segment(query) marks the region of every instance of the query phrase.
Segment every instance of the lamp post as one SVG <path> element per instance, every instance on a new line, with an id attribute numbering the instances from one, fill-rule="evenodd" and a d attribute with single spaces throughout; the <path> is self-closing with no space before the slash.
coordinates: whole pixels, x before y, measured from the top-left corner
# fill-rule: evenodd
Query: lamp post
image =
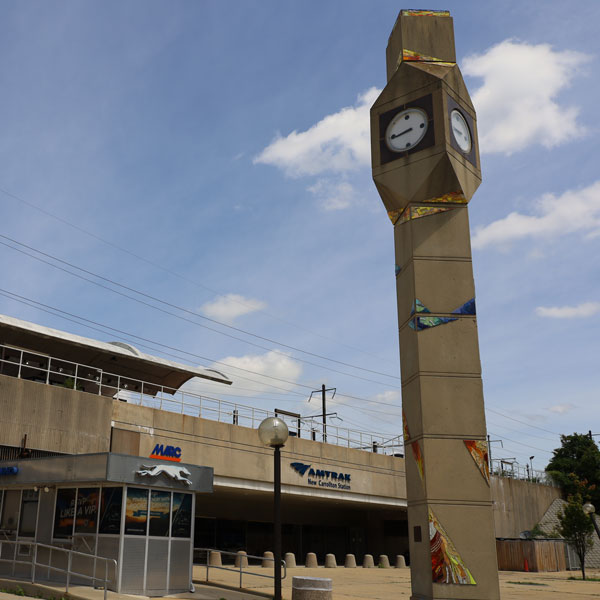
<path id="1" fill-rule="evenodd" d="M 263 420 L 258 427 L 258 434 L 261 441 L 265 446 L 271 446 L 274 450 L 274 600 L 281 600 L 281 495 L 281 469 L 280 450 L 285 444 L 288 438 L 289 432 L 286 423 L 281 419 L 277 417 L 270 417 Z"/>
<path id="2" fill-rule="evenodd" d="M 588 515 L 592 521 L 596 532 L 600 539 L 600 529 L 595 519 L 595 509 L 594 505 L 587 501 L 582 508 L 584 513 Z"/>

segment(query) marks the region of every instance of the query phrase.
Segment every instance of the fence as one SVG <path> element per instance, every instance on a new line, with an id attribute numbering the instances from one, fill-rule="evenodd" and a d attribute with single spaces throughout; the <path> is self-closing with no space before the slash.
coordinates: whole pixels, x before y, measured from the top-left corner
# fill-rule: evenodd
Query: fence
<path id="1" fill-rule="evenodd" d="M 531 469 L 528 464 L 524 466 L 515 461 L 508 461 L 500 459 L 492 459 L 491 464 L 491 473 L 496 476 L 524 480 L 536 483 L 541 483 L 545 485 L 556 486 L 555 482 L 552 479 L 545 471 Z"/>
<path id="2" fill-rule="evenodd" d="M 109 397 L 144 406 L 252 428 L 256 428 L 267 417 L 275 416 L 275 412 L 214 398 L 189 391 L 179 390 L 107 372 L 97 368 L 3 345 L 0 345 L 0 374 Z M 319 421 L 309 417 L 298 418 L 277 414 L 287 423 L 291 435 L 351 448 L 386 454 L 403 455 L 402 437 L 345 428 L 330 422 L 325 426 Z"/>
<path id="3" fill-rule="evenodd" d="M 104 600 L 107 599 L 108 586 L 111 582 L 115 590 L 118 569 L 116 560 L 40 543 L 9 540 L 1 540 L 0 545 L 0 564 L 10 564 L 10 576 L 21 578 L 28 576 L 32 584 L 36 583 L 36 579 L 43 579 L 43 573 L 46 573 L 45 581 L 53 581 L 50 576 L 51 572 L 66 575 L 65 589 L 68 594 L 72 577 L 91 581 L 94 587 L 101 583 L 104 590 Z M 104 569 L 100 568 L 103 575 L 97 575 L 98 563 L 104 563 Z M 74 557 L 81 564 L 78 568 L 73 566 Z M 109 578 L 109 565 L 114 566 L 113 573 Z M 20 569 L 18 574 L 17 567 L 25 567 Z"/>
<path id="4" fill-rule="evenodd" d="M 244 559 L 254 559 L 264 561 L 274 562 L 274 558 L 259 557 L 259 556 L 243 554 L 236 552 L 230 552 L 221 550 L 206 548 L 194 548 L 194 559 L 197 553 L 201 554 L 205 553 L 206 559 L 206 581 L 209 581 L 210 576 L 209 569 L 215 569 L 239 573 L 239 588 L 243 588 L 243 574 L 272 579 L 274 579 L 274 575 L 249 571 L 244 571 Z M 211 564 L 211 553 L 218 553 L 218 554 L 232 557 L 237 560 L 238 566 L 232 567 Z M 281 560 L 281 566 L 283 569 L 282 580 L 286 578 L 287 572 L 285 560 Z M 194 564 L 203 564 L 195 561 Z"/>
<path id="5" fill-rule="evenodd" d="M 496 543 L 499 570 L 512 571 L 553 572 L 567 570 L 565 555 L 566 550 L 564 540 L 532 540 L 510 539 L 498 539 Z"/>

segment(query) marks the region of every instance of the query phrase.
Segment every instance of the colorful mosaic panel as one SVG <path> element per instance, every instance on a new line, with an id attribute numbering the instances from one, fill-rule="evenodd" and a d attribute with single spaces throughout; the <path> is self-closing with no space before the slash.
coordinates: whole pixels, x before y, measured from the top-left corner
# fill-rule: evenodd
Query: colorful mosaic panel
<path id="1" fill-rule="evenodd" d="M 410 220 L 417 218 L 451 210 L 451 206 L 443 208 L 427 206 L 415 206 L 411 205 L 402 210 L 388 211 L 388 215 L 393 225 L 401 224 Z M 451 192 L 441 196 L 428 199 L 422 202 L 429 204 L 466 204 L 467 200 L 461 192 Z"/>
<path id="2" fill-rule="evenodd" d="M 409 9 L 402 9 L 400 13 L 402 17 L 403 16 L 427 16 L 446 17 L 450 17 L 450 12 L 446 10 L 431 10 Z"/>
<path id="3" fill-rule="evenodd" d="M 438 197 L 432 198 L 427 200 L 427 202 L 432 203 L 449 203 L 466 204 L 467 200 L 463 193 L 459 191 L 455 192 L 451 192 Z"/>
<path id="4" fill-rule="evenodd" d="M 424 472 L 423 459 L 419 442 L 415 441 L 410 444 L 411 448 L 418 470 L 420 477 L 422 482 L 424 482 Z M 402 414 L 403 418 L 403 431 L 404 441 L 407 445 L 410 438 L 410 434 L 405 413 L 404 414 L 404 410 Z"/>
<path id="5" fill-rule="evenodd" d="M 403 61 L 412 62 L 426 62 L 435 63 L 444 66 L 453 66 L 457 63 L 446 61 L 442 59 L 419 53 L 408 49 L 403 49 L 402 58 Z"/>
<path id="6" fill-rule="evenodd" d="M 432 579 L 433 583 L 446 584 L 476 585 L 476 581 L 466 566 L 447 533 L 434 514 L 429 508 L 429 529 L 430 545 L 432 565 Z"/>
<path id="7" fill-rule="evenodd" d="M 464 443 L 488 485 L 490 485 L 490 478 L 488 454 L 488 447 L 486 442 L 481 440 L 464 440 Z"/>
<path id="8" fill-rule="evenodd" d="M 395 265 L 395 275 L 397 276 L 401 271 L 401 267 L 399 265 Z"/>
<path id="9" fill-rule="evenodd" d="M 413 319 L 409 322 L 409 327 L 415 331 L 419 331 L 458 320 L 456 317 L 428 316 L 421 316 Z M 472 298 L 456 309 L 452 311 L 452 314 L 471 315 L 476 315 L 475 299 Z M 411 316 L 417 313 L 430 313 L 430 311 L 419 299 L 415 299 L 415 303 L 411 312 Z"/>

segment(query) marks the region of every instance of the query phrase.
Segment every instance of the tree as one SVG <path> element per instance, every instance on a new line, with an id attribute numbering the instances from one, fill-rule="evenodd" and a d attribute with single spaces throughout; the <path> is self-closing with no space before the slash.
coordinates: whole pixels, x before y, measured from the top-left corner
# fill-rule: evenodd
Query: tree
<path id="1" fill-rule="evenodd" d="M 592 547 L 593 543 L 592 538 L 594 530 L 593 524 L 590 518 L 583 511 L 584 500 L 579 492 L 568 497 L 567 503 L 557 516 L 559 520 L 558 532 L 575 551 L 580 561 L 582 572 L 582 577 L 585 581 L 585 556 Z"/>
<path id="2" fill-rule="evenodd" d="M 579 493 L 592 502 L 596 507 L 600 508 L 600 450 L 592 438 L 586 435 L 574 433 L 573 435 L 561 435 L 561 447 L 554 450 L 554 454 L 547 466 L 546 470 L 561 488 L 565 497 Z M 582 491 L 580 486 L 581 481 L 587 483 L 587 490 Z"/>

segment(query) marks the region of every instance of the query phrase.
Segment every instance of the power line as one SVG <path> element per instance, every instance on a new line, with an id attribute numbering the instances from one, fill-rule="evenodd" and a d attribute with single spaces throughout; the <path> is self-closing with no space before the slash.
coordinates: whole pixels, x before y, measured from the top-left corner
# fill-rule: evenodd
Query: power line
<path id="1" fill-rule="evenodd" d="M 534 449 L 539 451 L 549 453 L 547 454 L 552 454 L 553 452 L 551 451 L 520 442 L 494 432 L 488 430 L 488 433 L 498 437 L 509 441 L 526 447 Z"/>
<path id="2" fill-rule="evenodd" d="M 120 336 L 126 336 L 127 341 L 131 341 L 130 337 L 135 339 L 135 344 L 144 347 L 139 341 L 155 345 L 196 358 L 209 363 L 216 364 L 287 384 L 312 390 L 313 386 L 291 381 L 281 378 L 256 372 L 226 363 L 171 346 L 106 325 L 57 308 L 0 288 L 0 295 L 22 303 L 67 320 L 100 332 L 107 333 L 102 329 L 97 329 L 100 327 L 111 332 L 111 335 L 116 333 Z M 260 385 L 265 385 L 306 398 L 304 394 L 276 386 L 237 375 L 239 377 Z M 391 406 L 397 408 L 394 404 L 338 393 L 338 395 L 358 400 L 362 402 Z M 371 409 L 374 412 L 382 412 Z M 78 319 L 81 323 L 74 320 Z M 91 326 L 86 323 L 91 323 Z"/>
<path id="3" fill-rule="evenodd" d="M 309 355 L 364 371 L 396 379 L 397 377 L 327 357 L 272 340 L 220 322 L 184 308 L 160 299 L 75 265 L 69 262 L 17 241 L 7 236 L 0 234 L 1 237 L 53 260 L 116 286 L 180 311 L 262 340 Z M 2 245 L 70 275 L 153 309 L 219 334 L 265 350 L 274 352 L 286 356 L 290 356 L 275 349 L 266 347 L 233 335 L 220 331 L 161 308 L 124 293 L 118 291 L 38 257 L 4 242 L 0 241 Z M 332 372 L 389 387 L 400 388 L 391 384 L 366 378 L 327 367 Z M 295 356 L 295 360 L 320 368 L 326 367 Z"/>
<path id="4" fill-rule="evenodd" d="M 540 430 L 551 434 L 560 436 L 561 434 L 531 424 L 526 422 L 507 415 L 499 411 L 486 407 L 487 411 L 494 413 L 503 417 L 522 424 L 532 428 Z"/>
<path id="5" fill-rule="evenodd" d="M 151 266 L 210 292 L 221 298 L 225 297 L 223 294 L 203 284 L 197 282 L 189 278 L 135 253 L 88 230 L 33 203 L 0 187 L 0 192 L 6 196 L 18 201 L 33 209 L 105 244 L 126 254 Z M 260 312 L 272 318 L 307 332 L 318 337 L 322 338 L 363 354 L 369 356 L 382 360 L 387 360 L 358 348 L 345 344 L 299 325 L 270 313 L 263 309 L 259 309 Z M 238 300 L 233 301 L 245 307 L 255 309 L 247 304 Z M 394 377 L 389 375 L 385 376 Z"/>

